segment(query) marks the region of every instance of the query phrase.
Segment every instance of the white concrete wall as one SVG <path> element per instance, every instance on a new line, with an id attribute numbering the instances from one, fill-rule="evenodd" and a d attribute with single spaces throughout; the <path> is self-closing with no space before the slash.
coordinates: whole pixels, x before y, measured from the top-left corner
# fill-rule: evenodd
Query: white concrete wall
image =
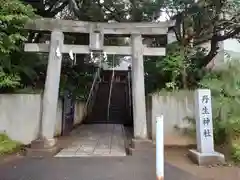
<path id="1" fill-rule="evenodd" d="M 76 102 L 75 107 L 74 123 L 74 125 L 81 124 L 85 116 L 85 111 L 84 113 L 85 109 L 85 103 L 83 102 Z"/>
<path id="2" fill-rule="evenodd" d="M 38 137 L 38 134 L 40 126 L 40 122 L 41 108 L 42 98 L 40 94 L 0 94 L 0 133 L 5 133 L 12 139 L 20 142 L 24 144 L 29 144 Z M 55 136 L 60 135 L 62 130 L 62 110 L 63 104 L 60 99 L 58 103 L 57 115 L 57 119 L 55 127 Z M 81 123 L 83 119 L 83 113 L 85 104 L 81 102 L 76 103 L 76 108 L 74 121 L 74 125 Z"/>
<path id="3" fill-rule="evenodd" d="M 157 93 L 153 94 L 148 98 L 147 103 L 147 113 L 148 127 L 149 135 L 155 142 L 156 130 L 156 117 L 160 115 L 164 115 L 164 132 L 165 138 L 164 136 L 165 145 L 184 145 L 195 144 L 195 140 L 183 131 L 192 126 L 192 124 L 185 118 L 190 117 L 194 117 L 194 92 L 186 91 L 181 91 L 179 92 L 171 92 Z"/>
<path id="4" fill-rule="evenodd" d="M 41 95 L 35 94 L 29 95 L 31 94 L 16 94 L 12 95 L 0 95 L 0 132 L 5 132 L 11 139 L 16 140 L 24 144 L 28 144 L 33 140 L 37 138 L 39 127 L 41 100 Z"/>

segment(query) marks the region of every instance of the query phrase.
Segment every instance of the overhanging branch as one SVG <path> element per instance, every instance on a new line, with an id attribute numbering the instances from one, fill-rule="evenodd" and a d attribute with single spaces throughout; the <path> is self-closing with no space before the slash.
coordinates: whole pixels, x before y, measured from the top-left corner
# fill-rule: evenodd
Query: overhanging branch
<path id="1" fill-rule="evenodd" d="M 70 7 L 76 16 L 79 18 L 81 17 L 80 8 L 77 2 L 75 1 L 77 0 L 69 0 Z M 81 0 L 81 4 L 82 2 L 82 0 Z"/>
<path id="2" fill-rule="evenodd" d="M 117 13 L 113 11 L 107 6 L 100 3 L 100 0 L 97 0 L 97 3 L 100 8 L 104 8 L 111 13 L 112 13 L 112 14 L 114 18 L 117 22 L 121 22 L 121 19 L 118 14 L 120 13 L 118 11 Z"/>
<path id="3" fill-rule="evenodd" d="M 218 36 L 217 39 L 219 41 L 223 41 L 227 39 L 232 38 L 237 35 L 240 34 L 240 27 L 239 27 L 235 29 L 234 30 L 227 34 L 222 36 Z"/>
<path id="4" fill-rule="evenodd" d="M 68 0 L 64 0 L 60 6 L 54 9 L 55 8 L 51 9 L 51 12 L 50 13 L 54 16 L 58 13 L 62 11 L 68 4 Z"/>
<path id="5" fill-rule="evenodd" d="M 219 47 L 218 48 L 218 43 L 219 41 L 217 40 L 217 36 L 213 36 L 212 40 L 211 41 L 211 47 L 209 53 L 203 58 L 202 63 L 202 64 L 204 67 L 217 55 Z"/>

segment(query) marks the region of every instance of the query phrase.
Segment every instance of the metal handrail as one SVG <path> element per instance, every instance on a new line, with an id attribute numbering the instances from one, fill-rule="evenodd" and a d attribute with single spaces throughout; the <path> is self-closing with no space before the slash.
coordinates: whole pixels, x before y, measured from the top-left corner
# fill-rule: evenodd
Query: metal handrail
<path id="1" fill-rule="evenodd" d="M 100 70 L 102 69 L 100 68 L 99 67 L 95 74 L 93 82 L 91 87 L 87 101 L 85 107 L 85 113 L 87 113 L 89 106 L 88 108 L 92 95 L 93 95 L 93 91 L 95 87 L 95 86 L 97 83 L 97 81 L 100 75 Z"/>
<path id="2" fill-rule="evenodd" d="M 109 92 L 108 107 L 108 109 L 107 116 L 109 122 L 110 110 L 111 101 L 112 91 L 113 83 L 115 75 L 114 68 L 113 70 L 111 80 Z"/>
<path id="3" fill-rule="evenodd" d="M 132 115 L 132 109 L 131 111 L 132 107 L 132 98 L 131 93 L 132 95 L 131 88 L 131 72 L 132 71 L 128 70 L 128 98 L 129 112 L 131 117 Z"/>
<path id="4" fill-rule="evenodd" d="M 115 61 L 115 55 L 113 58 L 113 63 L 112 61 L 113 68 L 111 80 L 109 92 L 108 105 L 107 118 L 109 122 L 110 110 L 111 99 L 112 93 L 113 83 L 115 76 L 115 69 L 114 65 Z"/>

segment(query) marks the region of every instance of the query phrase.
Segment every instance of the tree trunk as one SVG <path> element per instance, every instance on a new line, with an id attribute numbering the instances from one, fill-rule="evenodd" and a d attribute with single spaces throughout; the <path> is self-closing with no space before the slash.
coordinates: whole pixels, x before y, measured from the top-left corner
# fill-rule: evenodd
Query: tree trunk
<path id="1" fill-rule="evenodd" d="M 187 89 L 188 87 L 187 76 L 185 64 L 183 68 L 181 75 L 182 73 L 182 77 L 183 89 Z"/>

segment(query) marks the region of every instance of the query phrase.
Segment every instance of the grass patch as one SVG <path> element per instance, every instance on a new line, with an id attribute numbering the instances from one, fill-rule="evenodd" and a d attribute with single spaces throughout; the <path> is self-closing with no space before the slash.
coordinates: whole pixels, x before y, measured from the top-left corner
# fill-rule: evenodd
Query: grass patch
<path id="1" fill-rule="evenodd" d="M 236 144 L 233 144 L 232 149 L 232 159 L 233 159 L 235 163 L 239 163 L 240 161 L 240 145 Z"/>
<path id="2" fill-rule="evenodd" d="M 11 140 L 8 136 L 4 134 L 0 134 L 0 156 L 2 155 L 9 154 L 13 153 L 19 150 L 20 150 L 21 146 L 21 143 L 20 143 L 16 141 Z"/>

